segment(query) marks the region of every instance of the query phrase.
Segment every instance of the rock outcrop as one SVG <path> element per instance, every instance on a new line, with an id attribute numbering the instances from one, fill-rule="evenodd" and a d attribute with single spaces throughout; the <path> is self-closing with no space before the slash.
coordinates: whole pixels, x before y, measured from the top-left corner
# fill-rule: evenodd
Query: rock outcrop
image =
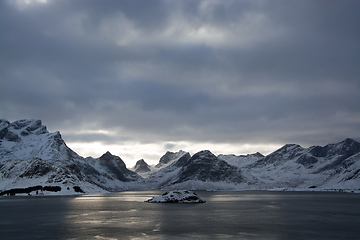
<path id="1" fill-rule="evenodd" d="M 154 197 L 146 201 L 146 202 L 153 203 L 205 203 L 206 201 L 202 199 L 194 192 L 186 190 L 179 190 L 177 191 L 172 191 L 166 192 L 160 196 Z"/>

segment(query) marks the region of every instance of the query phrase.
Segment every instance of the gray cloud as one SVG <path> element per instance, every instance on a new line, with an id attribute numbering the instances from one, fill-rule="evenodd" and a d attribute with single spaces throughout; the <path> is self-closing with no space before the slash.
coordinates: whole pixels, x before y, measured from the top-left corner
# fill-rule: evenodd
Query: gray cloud
<path id="1" fill-rule="evenodd" d="M 359 3 L 355 1 L 139 1 L 67 1 L 48 0 L 46 4 L 34 0 L 27 4 L 21 1 L 0 1 L 0 51 L 0 113 L 2 118 L 13 120 L 24 118 L 40 118 L 52 131 L 61 130 L 69 141 L 84 142 L 123 143 L 129 140 L 144 142 L 171 142 L 163 146 L 171 150 L 177 141 L 247 144 L 258 143 L 282 143 L 293 142 L 308 145 L 340 141 L 347 137 L 359 138 L 360 67 Z M 100 129 L 115 133 L 112 135 L 79 133 L 86 129 L 93 130 Z"/>

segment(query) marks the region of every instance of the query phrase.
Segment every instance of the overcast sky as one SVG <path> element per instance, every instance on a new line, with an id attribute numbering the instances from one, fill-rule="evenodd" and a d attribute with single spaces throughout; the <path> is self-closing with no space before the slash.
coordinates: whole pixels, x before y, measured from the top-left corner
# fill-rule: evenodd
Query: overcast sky
<path id="1" fill-rule="evenodd" d="M 0 117 L 12 121 L 28 118 L 41 119 L 50 132 L 60 131 L 68 146 L 82 156 L 98 157 L 108 150 L 119 156 L 131 167 L 142 157 L 149 163 L 155 163 L 167 151 L 185 150 L 193 153 L 206 149 L 216 154 L 224 153 L 245 154 L 257 152 L 267 154 L 287 143 L 296 143 L 306 147 L 338 142 L 348 137 L 360 141 L 360 0 L 299 0 L 270 1 L 210 0 L 206 1 L 186 0 L 133 1 L 79 0 L 0 0 Z"/>

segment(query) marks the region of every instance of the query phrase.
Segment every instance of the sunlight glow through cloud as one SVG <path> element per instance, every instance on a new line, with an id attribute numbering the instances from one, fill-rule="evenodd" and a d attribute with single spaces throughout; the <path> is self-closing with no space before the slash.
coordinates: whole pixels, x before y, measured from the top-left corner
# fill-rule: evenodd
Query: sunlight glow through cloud
<path id="1" fill-rule="evenodd" d="M 11 1 L 9 2 L 14 2 L 19 9 L 21 10 L 25 10 L 29 7 L 31 7 L 35 5 L 42 4 L 47 4 L 48 2 L 48 0 L 13 0 L 15 1 Z"/>
<path id="2" fill-rule="evenodd" d="M 144 159 L 149 165 L 157 164 L 162 156 L 168 151 L 176 152 L 180 150 L 187 151 L 192 155 L 202 150 L 210 150 L 214 155 L 225 154 L 245 155 L 259 152 L 264 155 L 266 155 L 279 148 L 281 145 L 273 144 L 245 144 L 215 143 L 201 143 L 180 141 L 182 142 L 158 142 L 145 144 L 138 142 L 126 142 L 122 145 L 110 144 L 104 144 L 100 142 L 85 143 L 79 142 L 67 142 L 67 145 L 78 154 L 84 157 L 92 156 L 92 157 L 97 158 L 104 154 L 107 151 L 120 157 L 126 163 L 127 167 L 133 167 L 137 160 Z"/>

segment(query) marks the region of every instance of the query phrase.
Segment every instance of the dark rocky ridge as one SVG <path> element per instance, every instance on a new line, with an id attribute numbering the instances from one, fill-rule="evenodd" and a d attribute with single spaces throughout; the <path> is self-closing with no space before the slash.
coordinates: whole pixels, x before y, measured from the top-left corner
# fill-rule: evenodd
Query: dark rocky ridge
<path id="1" fill-rule="evenodd" d="M 189 153 L 180 150 L 179 152 L 172 152 L 168 151 L 160 158 L 159 163 L 155 166 L 158 168 L 162 167 L 162 166 L 167 164 L 171 162 L 176 162 L 177 167 L 178 166 L 181 166 L 191 157 Z"/>
<path id="2" fill-rule="evenodd" d="M 117 156 L 113 155 L 109 152 L 104 153 L 99 159 L 100 164 L 105 167 L 112 176 L 117 179 L 121 181 L 126 182 L 138 180 L 140 176 L 128 169 L 127 169 L 125 164 L 121 158 Z"/>
<path id="3" fill-rule="evenodd" d="M 42 124 L 41 120 L 29 120 L 25 119 L 16 121 L 11 123 L 8 121 L 4 119 L 0 119 L 0 140 L 4 139 L 8 141 L 17 142 L 21 140 L 21 136 L 26 136 L 30 134 L 33 134 L 38 135 L 48 133 L 46 126 L 42 125 Z M 16 133 L 15 129 L 16 130 L 21 130 L 20 134 Z"/>
<path id="4" fill-rule="evenodd" d="M 136 173 L 140 173 L 149 172 L 151 171 L 149 165 L 143 160 L 145 159 L 140 159 L 142 160 L 138 160 L 135 165 L 134 170 Z"/>
<path id="5" fill-rule="evenodd" d="M 243 178 L 239 169 L 233 166 L 222 160 L 220 160 L 213 154 L 209 150 L 205 150 L 199 152 L 194 155 L 184 164 L 175 180 L 171 183 L 175 184 L 183 182 L 190 180 L 196 180 L 204 182 L 216 182 L 225 181 L 237 183 L 242 182 Z"/>

